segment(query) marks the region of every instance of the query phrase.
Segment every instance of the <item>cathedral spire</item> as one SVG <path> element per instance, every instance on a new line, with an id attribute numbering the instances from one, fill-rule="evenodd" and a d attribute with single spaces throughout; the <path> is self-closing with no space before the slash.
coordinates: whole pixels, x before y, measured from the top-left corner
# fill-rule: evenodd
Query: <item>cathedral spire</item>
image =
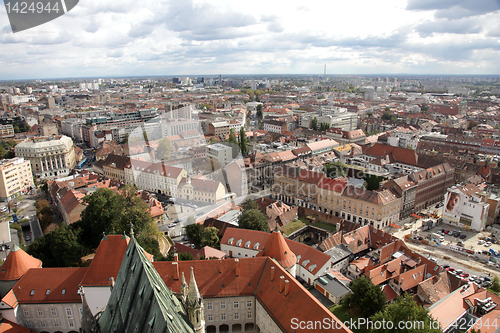
<path id="1" fill-rule="evenodd" d="M 181 287 L 182 301 L 185 305 L 186 304 L 188 293 L 188 287 L 187 283 L 185 279 L 184 272 L 182 272 L 181 275 Z"/>
<path id="2" fill-rule="evenodd" d="M 187 296 L 186 309 L 190 320 L 193 326 L 195 333 L 203 333 L 205 329 L 204 312 L 204 308 L 202 296 L 200 295 L 196 281 L 194 275 L 194 271 L 192 266 L 191 268 L 190 281 L 188 294 Z"/>
<path id="3" fill-rule="evenodd" d="M 190 280 L 188 296 L 188 302 L 193 305 L 197 303 L 201 300 L 201 296 L 195 279 L 193 267 L 191 267 Z"/>

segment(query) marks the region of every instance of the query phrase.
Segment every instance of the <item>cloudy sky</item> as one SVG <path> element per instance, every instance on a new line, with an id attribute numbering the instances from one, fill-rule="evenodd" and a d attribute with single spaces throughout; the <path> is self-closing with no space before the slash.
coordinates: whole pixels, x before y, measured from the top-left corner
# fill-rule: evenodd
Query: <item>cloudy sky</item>
<path id="1" fill-rule="evenodd" d="M 291 0 L 283 1 L 255 0 L 250 1 L 210 0 L 152 0 L 142 1 L 120 0 L 81 0 L 75 8 L 63 16 L 43 25 L 17 33 L 12 33 L 3 0 L 0 0 L 0 80 L 39 78 L 127 76 L 156 75 L 267 74 L 321 74 L 326 63 L 328 74 L 369 74 L 386 73 L 441 74 L 500 74 L 500 0 L 353 0 L 347 1 Z"/>

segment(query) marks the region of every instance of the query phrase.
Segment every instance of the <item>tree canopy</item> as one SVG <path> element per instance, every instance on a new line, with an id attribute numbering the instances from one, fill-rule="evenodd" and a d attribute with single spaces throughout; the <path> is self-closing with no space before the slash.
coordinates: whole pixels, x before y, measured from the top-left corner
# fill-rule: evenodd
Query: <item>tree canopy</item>
<path id="1" fill-rule="evenodd" d="M 81 220 L 75 223 L 82 229 L 81 236 L 82 244 L 91 249 L 96 248 L 99 244 L 103 234 L 130 234 L 130 224 L 133 224 L 134 233 L 138 236 L 143 233 L 147 235 L 157 235 L 157 229 L 152 220 L 149 209 L 146 203 L 136 194 L 137 190 L 135 187 L 127 185 L 121 189 L 119 193 L 115 193 L 113 190 L 105 188 L 98 189 L 91 195 L 84 197 L 83 202 L 88 206 L 81 212 Z"/>
<path id="2" fill-rule="evenodd" d="M 197 247 L 203 247 L 208 246 L 219 249 L 220 245 L 220 240 L 218 236 L 218 229 L 214 227 L 206 227 L 206 229 L 203 225 L 196 223 L 185 226 L 186 234 L 192 242 Z"/>
<path id="3" fill-rule="evenodd" d="M 67 225 L 63 223 L 53 231 L 43 236 L 35 239 L 27 248 L 27 253 L 41 260 L 44 267 L 63 267 L 76 266 L 81 263 L 81 258 L 85 253 L 85 249 L 78 241 L 78 236 L 79 230 Z"/>
<path id="4" fill-rule="evenodd" d="M 239 144 L 241 152 L 243 156 L 247 156 L 248 154 L 248 150 L 246 133 L 244 127 L 241 127 L 240 131 L 239 140 Z"/>
<path id="5" fill-rule="evenodd" d="M 157 155 L 159 159 L 165 161 L 169 159 L 173 146 L 170 140 L 166 137 L 159 141 L 157 151 Z"/>
<path id="6" fill-rule="evenodd" d="M 318 129 L 318 122 L 317 117 L 314 117 L 311 122 L 311 129 L 315 131 L 319 130 Z"/>
<path id="7" fill-rule="evenodd" d="M 240 215 L 239 220 L 239 227 L 245 229 L 257 230 L 269 232 L 270 230 L 266 217 L 257 209 L 251 209 L 247 210 L 244 210 L 242 214 Z"/>
<path id="8" fill-rule="evenodd" d="M 251 199 L 246 199 L 241 205 L 244 211 L 254 209 L 258 209 L 258 207 L 255 201 Z"/>
<path id="9" fill-rule="evenodd" d="M 383 310 L 386 302 L 386 297 L 381 288 L 372 284 L 371 280 L 364 275 L 356 280 L 352 281 L 350 285 L 351 293 L 344 297 L 341 304 L 345 309 L 353 308 L 362 314 L 362 316 L 366 318 L 370 317 L 378 312 Z"/>
<path id="10" fill-rule="evenodd" d="M 380 311 L 369 318 L 373 322 L 388 322 L 392 323 L 393 328 L 388 325 L 381 325 L 380 329 L 372 328 L 371 332 L 384 333 L 425 333 L 438 333 L 442 331 L 438 321 L 436 321 L 429 316 L 428 310 L 416 304 L 411 295 L 406 295 L 404 296 L 399 296 L 394 302 L 390 304 L 382 311 Z M 421 323 L 424 324 L 420 327 L 416 326 Z"/>
<path id="11" fill-rule="evenodd" d="M 384 112 L 381 118 L 381 119 L 386 120 L 393 121 L 391 122 L 396 122 L 397 120 L 397 116 L 395 114 L 385 111 L 387 112 Z"/>

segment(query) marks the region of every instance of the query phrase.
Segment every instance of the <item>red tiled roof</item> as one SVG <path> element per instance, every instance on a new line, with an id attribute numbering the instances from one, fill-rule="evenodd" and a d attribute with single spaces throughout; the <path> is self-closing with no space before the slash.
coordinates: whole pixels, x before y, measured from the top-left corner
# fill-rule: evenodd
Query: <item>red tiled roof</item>
<path id="1" fill-rule="evenodd" d="M 285 268 L 289 268 L 293 266 L 297 262 L 297 258 L 293 252 L 291 251 L 286 242 L 280 231 L 273 231 L 264 246 L 264 250 L 261 252 L 259 252 L 257 256 L 268 256 L 276 260 L 281 266 Z"/>
<path id="2" fill-rule="evenodd" d="M 393 300 L 397 298 L 398 297 L 397 293 L 393 290 L 391 286 L 387 284 L 382 287 L 382 290 L 386 296 L 386 301 L 388 302 Z"/>
<path id="3" fill-rule="evenodd" d="M 238 262 L 234 259 L 212 260 L 178 261 L 180 262 L 152 262 L 155 268 L 164 281 L 166 285 L 176 293 L 180 293 L 181 275 L 183 272 L 187 280 L 190 275 L 190 268 L 193 267 L 197 283 L 200 293 L 204 298 L 221 297 L 230 297 L 253 294 L 257 285 L 265 263 L 268 258 L 240 258 Z M 177 264 L 179 268 L 179 278 L 174 280 L 175 268 Z M 239 276 L 236 276 L 236 267 L 239 266 Z"/>
<path id="4" fill-rule="evenodd" d="M 47 303 L 81 303 L 81 297 L 79 293 L 79 286 L 80 282 L 87 271 L 89 267 L 72 267 L 70 268 L 34 268 L 29 270 L 16 284 L 12 289 L 17 299 L 20 304 Z"/>
<path id="5" fill-rule="evenodd" d="M 129 242 L 129 237 L 124 238 L 122 235 L 108 235 L 105 239 L 101 240 L 94 257 L 87 271 L 80 284 L 82 286 L 111 286 L 110 276 L 116 280 L 118 272 L 120 268 L 122 260 Z"/>
<path id="6" fill-rule="evenodd" d="M 29 255 L 23 250 L 16 245 L 13 247 L 2 266 L 0 272 L 0 281 L 8 281 L 17 280 L 21 278 L 30 268 L 40 268 L 42 264 L 41 260 L 35 258 Z"/>
<path id="7" fill-rule="evenodd" d="M 36 332 L 8 320 L 4 318 L 0 318 L 0 333 L 27 333 Z"/>

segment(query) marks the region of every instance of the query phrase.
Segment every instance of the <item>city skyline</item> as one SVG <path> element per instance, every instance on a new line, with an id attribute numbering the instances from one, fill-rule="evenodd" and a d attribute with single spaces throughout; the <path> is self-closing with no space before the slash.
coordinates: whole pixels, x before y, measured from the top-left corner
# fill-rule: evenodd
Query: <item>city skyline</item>
<path id="1" fill-rule="evenodd" d="M 500 4 L 494 0 L 472 3 L 468 1 L 402 1 L 331 3 L 309 2 L 305 5 L 298 1 L 287 2 L 286 7 L 281 3 L 270 3 L 258 0 L 251 3 L 205 0 L 179 2 L 141 3 L 139 8 L 132 2 L 87 1 L 79 3 L 72 11 L 49 23 L 15 34 L 11 30 L 3 1 L 0 1 L 0 80 L 54 78 L 172 76 L 232 74 L 259 75 L 322 74 L 326 63 L 326 74 L 359 75 L 381 74 L 394 75 L 500 75 L 500 66 L 497 60 L 500 54 Z"/>

